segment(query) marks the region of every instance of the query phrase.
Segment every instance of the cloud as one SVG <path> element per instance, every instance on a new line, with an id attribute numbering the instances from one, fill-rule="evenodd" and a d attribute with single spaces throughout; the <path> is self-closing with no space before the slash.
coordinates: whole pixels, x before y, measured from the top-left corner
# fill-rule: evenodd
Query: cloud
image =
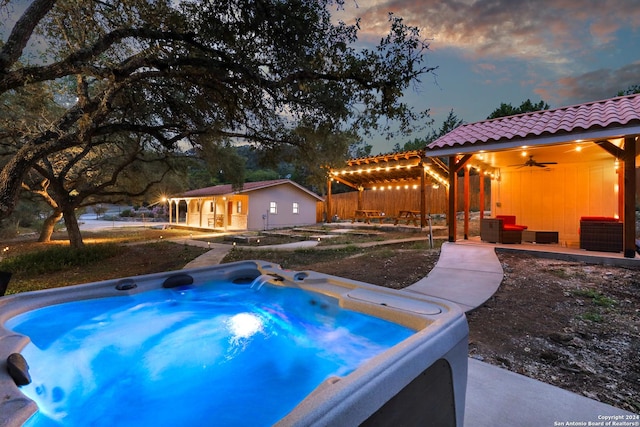
<path id="1" fill-rule="evenodd" d="M 388 11 L 403 17 L 408 24 L 421 28 L 424 37 L 432 40 L 436 48 L 454 48 L 470 59 L 507 57 L 541 61 L 551 64 L 564 65 L 616 41 L 616 33 L 623 26 L 632 28 L 640 25 L 640 0 L 628 0 L 622 3 L 617 0 L 539 0 L 533 1 L 515 0 L 402 0 L 370 1 L 360 0 L 358 9 L 347 3 L 344 16 L 360 16 L 362 20 L 362 36 L 376 38 L 387 30 Z"/>
<path id="2" fill-rule="evenodd" d="M 616 69 L 602 68 L 574 76 L 563 77 L 556 80 L 541 82 L 534 91 L 548 102 L 558 106 L 600 100 L 616 96 L 618 92 L 626 90 L 629 86 L 640 84 L 640 60 Z"/>

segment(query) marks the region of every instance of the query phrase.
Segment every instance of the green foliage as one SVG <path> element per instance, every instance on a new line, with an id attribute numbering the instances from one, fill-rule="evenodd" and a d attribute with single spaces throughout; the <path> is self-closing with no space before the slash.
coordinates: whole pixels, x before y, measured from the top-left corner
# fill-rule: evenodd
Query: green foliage
<path id="1" fill-rule="evenodd" d="M 630 85 L 627 89 L 623 91 L 619 91 L 616 96 L 620 96 L 636 94 L 640 93 L 640 84 L 635 84 L 637 85 Z"/>
<path id="2" fill-rule="evenodd" d="M 77 249 L 66 246 L 58 246 L 52 247 L 39 251 L 26 253 L 5 259 L 0 262 L 0 270 L 15 273 L 27 273 L 31 276 L 64 270 L 73 267 L 77 267 L 85 265 L 107 258 L 117 255 L 123 249 L 116 244 L 101 244 L 99 245 L 88 245 L 82 248 Z"/>
<path id="3" fill-rule="evenodd" d="M 542 100 L 534 104 L 530 99 L 526 99 L 519 107 L 514 107 L 510 104 L 501 103 L 499 107 L 490 114 L 486 119 L 492 119 L 514 115 L 538 111 L 543 110 L 547 110 L 551 107 L 547 103 Z"/>
<path id="4" fill-rule="evenodd" d="M 463 119 L 459 119 L 452 109 L 446 117 L 438 131 L 432 129 L 430 133 L 424 138 L 417 138 L 412 141 L 406 143 L 401 148 L 398 143 L 394 147 L 394 151 L 406 151 L 423 150 L 427 145 L 448 133 L 464 123 Z"/>
<path id="5" fill-rule="evenodd" d="M 586 313 L 585 313 L 580 316 L 581 319 L 590 321 L 596 323 L 600 323 L 604 320 L 601 314 L 596 312 L 590 311 Z"/>
<path id="6" fill-rule="evenodd" d="M 262 181 L 279 179 L 280 177 L 277 171 L 270 169 L 257 169 L 259 170 L 247 171 L 246 182 L 255 182 Z"/>
<path id="7" fill-rule="evenodd" d="M 196 2 L 122 0 L 90 2 L 33 0 L 26 17 L 12 16 L 7 22 L 17 27 L 5 30 L 12 38 L 3 43 L 0 58 L 0 105 L 7 105 L 7 114 L 0 110 L 0 146 L 9 147 L 9 157 L 20 151 L 23 161 L 5 163 L 0 172 L 0 217 L 10 214 L 24 178 L 35 166 L 52 167 L 55 176 L 68 164 L 91 159 L 91 165 L 76 175 L 80 181 L 91 182 L 90 175 L 103 171 L 107 160 L 116 170 L 115 159 L 142 153 L 141 162 L 126 172 L 126 186 L 146 181 L 134 172 L 145 171 L 143 164 L 150 161 L 149 152 L 168 157 L 175 150 L 196 147 L 207 158 L 213 178 L 239 186 L 243 181 L 244 162 L 228 145 L 245 142 L 269 150 L 288 146 L 301 162 L 296 174 L 307 176 L 311 168 L 305 158 L 315 154 L 322 165 L 329 164 L 335 152 L 342 156 L 343 130 L 353 142 L 374 132 L 390 136 L 409 132 L 423 125 L 426 112 L 415 111 L 403 102 L 404 91 L 435 68 L 425 66 L 426 43 L 416 27 L 408 26 L 400 17 L 389 14 L 388 32 L 375 47 L 357 46 L 359 22 L 349 25 L 332 19 L 330 7 L 352 7 L 344 1 L 283 2 L 278 0 L 247 2 L 239 0 Z M 28 52 L 22 47 L 40 45 L 42 60 L 29 62 Z M 18 0 L 0 2 L 2 12 L 22 11 Z M 105 144 L 123 143 L 122 151 L 109 146 L 108 154 L 101 151 Z M 87 197 L 80 188 L 72 196 Z M 74 179 L 54 183 L 60 188 Z"/>
<path id="8" fill-rule="evenodd" d="M 617 301 L 604 295 L 604 294 L 592 289 L 579 289 L 572 292 L 577 296 L 589 298 L 591 299 L 593 304 L 598 306 L 610 308 L 616 305 Z"/>

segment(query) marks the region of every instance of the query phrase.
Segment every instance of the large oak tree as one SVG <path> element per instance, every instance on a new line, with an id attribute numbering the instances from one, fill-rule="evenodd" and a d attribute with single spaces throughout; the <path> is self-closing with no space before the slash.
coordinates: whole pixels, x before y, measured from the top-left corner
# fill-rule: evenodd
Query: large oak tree
<path id="1" fill-rule="evenodd" d="M 72 149 L 90 151 L 109 138 L 117 140 L 149 138 L 166 149 L 175 149 L 181 142 L 197 146 L 203 141 L 243 140 L 266 149 L 283 145 L 306 146 L 295 128 L 301 123 L 321 128 L 366 133 L 373 129 L 389 132 L 395 122 L 399 131 L 407 131 L 419 116 L 402 102 L 403 91 L 432 69 L 423 66 L 423 56 L 428 46 L 421 40 L 418 31 L 391 14 L 389 32 L 373 49 L 356 46 L 358 25 L 333 22 L 329 9 L 344 6 L 342 1 L 220 0 L 187 1 L 105 0 L 34 0 L 12 27 L 0 27 L 5 41 L 0 48 L 0 102 L 11 105 L 17 118 L 0 117 L 0 217 L 10 214 L 26 174 L 47 157 Z M 52 95 L 46 99 L 56 105 L 41 116 L 34 113 L 33 107 L 44 92 Z M 13 1 L 3 0 L 0 5 L 10 11 Z M 15 105 L 15 99 L 24 99 L 24 112 Z"/>

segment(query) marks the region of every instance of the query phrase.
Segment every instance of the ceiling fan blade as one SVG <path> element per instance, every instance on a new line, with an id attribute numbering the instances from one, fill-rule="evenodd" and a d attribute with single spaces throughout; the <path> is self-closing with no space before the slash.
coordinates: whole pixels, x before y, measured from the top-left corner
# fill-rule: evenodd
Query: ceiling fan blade
<path id="1" fill-rule="evenodd" d="M 555 165 L 559 163 L 555 162 L 540 162 L 537 164 L 542 165 Z"/>
<path id="2" fill-rule="evenodd" d="M 546 163 L 535 163 L 533 166 L 544 168 L 546 167 Z"/>

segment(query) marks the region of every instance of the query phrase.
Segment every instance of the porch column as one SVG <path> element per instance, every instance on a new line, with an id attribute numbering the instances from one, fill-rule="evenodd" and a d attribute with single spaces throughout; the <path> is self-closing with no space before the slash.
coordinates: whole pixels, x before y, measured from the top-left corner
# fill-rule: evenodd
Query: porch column
<path id="1" fill-rule="evenodd" d="M 362 210 L 363 208 L 363 197 L 364 187 L 360 186 L 359 185 L 358 189 L 357 210 Z"/>
<path id="2" fill-rule="evenodd" d="M 469 227 L 469 221 L 470 199 L 470 167 L 464 167 L 464 239 L 468 241 Z"/>
<path id="3" fill-rule="evenodd" d="M 420 225 L 423 229 L 426 225 L 426 191 L 425 187 L 426 183 L 426 171 L 424 166 L 421 162 L 419 167 L 421 167 L 420 186 Z"/>
<path id="4" fill-rule="evenodd" d="M 456 213 L 457 191 L 456 187 L 457 183 L 457 174 L 461 167 L 464 167 L 465 165 L 472 156 L 472 154 L 465 154 L 460 159 L 456 159 L 456 156 L 449 156 L 449 211 L 447 214 L 449 233 L 449 242 L 455 242 L 457 234 L 456 231 Z"/>
<path id="5" fill-rule="evenodd" d="M 457 233 L 456 226 L 456 205 L 457 193 L 456 189 L 457 179 L 457 175 L 455 167 L 456 161 L 455 156 L 449 156 L 449 179 L 448 210 L 447 216 L 448 228 L 448 242 L 455 242 Z"/>
<path id="6" fill-rule="evenodd" d="M 484 173 L 481 169 L 479 172 L 479 192 L 480 190 L 479 197 L 480 221 L 484 218 L 485 193 L 484 188 L 485 184 L 485 177 Z"/>
<path id="7" fill-rule="evenodd" d="M 172 210 L 173 200 L 171 199 L 169 199 L 168 204 L 168 211 L 169 209 L 168 216 L 169 224 L 173 223 L 172 222 Z"/>
<path id="8" fill-rule="evenodd" d="M 213 228 L 215 229 L 217 226 L 217 200 L 214 196 L 213 201 Z"/>
<path id="9" fill-rule="evenodd" d="M 634 258 L 636 253 L 635 248 L 635 208 L 636 186 L 636 166 L 635 162 L 636 152 L 636 136 L 625 137 L 624 148 L 624 223 L 624 237 L 623 244 L 624 256 L 628 258 Z"/>
<path id="10" fill-rule="evenodd" d="M 326 212 L 326 217 L 325 219 L 327 223 L 332 223 L 332 180 L 330 176 L 327 181 L 327 191 Z"/>

